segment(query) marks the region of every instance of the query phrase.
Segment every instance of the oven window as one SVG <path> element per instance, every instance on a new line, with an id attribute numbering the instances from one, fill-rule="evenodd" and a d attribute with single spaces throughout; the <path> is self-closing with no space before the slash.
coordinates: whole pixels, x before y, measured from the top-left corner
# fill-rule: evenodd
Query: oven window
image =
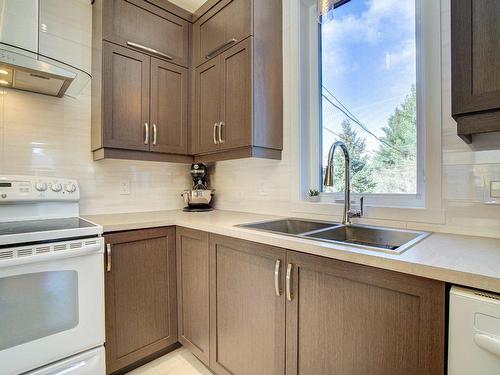
<path id="1" fill-rule="evenodd" d="M 0 351 L 12 347 L 77 327 L 79 319 L 78 314 L 78 278 L 77 271 L 55 271 L 25 274 L 0 278 Z"/>

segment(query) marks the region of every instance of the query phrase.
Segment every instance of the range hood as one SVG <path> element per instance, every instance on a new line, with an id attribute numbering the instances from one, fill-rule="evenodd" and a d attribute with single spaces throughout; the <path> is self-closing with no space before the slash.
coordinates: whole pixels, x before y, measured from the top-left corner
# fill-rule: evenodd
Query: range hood
<path id="1" fill-rule="evenodd" d="M 77 96 L 90 81 L 91 31 L 91 5 L 89 0 L 0 0 L 0 88 L 5 87 L 59 97 L 66 95 Z"/>
<path id="2" fill-rule="evenodd" d="M 70 85 L 77 76 L 77 74 L 35 58 L 0 49 L 0 86 L 60 97 L 64 95 Z"/>

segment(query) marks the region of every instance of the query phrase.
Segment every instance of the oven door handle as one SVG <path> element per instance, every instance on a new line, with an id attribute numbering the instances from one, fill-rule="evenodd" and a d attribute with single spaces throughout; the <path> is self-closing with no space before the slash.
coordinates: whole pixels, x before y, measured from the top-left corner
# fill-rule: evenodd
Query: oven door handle
<path id="1" fill-rule="evenodd" d="M 85 242 L 85 240 L 68 242 L 65 250 L 52 250 L 45 253 L 27 256 L 14 256 L 14 254 L 19 254 L 20 250 L 26 249 L 26 247 L 0 249 L 0 253 L 3 253 L 11 251 L 13 252 L 13 258 L 7 259 L 0 259 L 0 270 L 4 268 L 29 264 L 55 261 L 56 260 L 91 255 L 97 253 L 104 253 L 104 238 L 98 238 L 95 244 L 83 245 L 79 248 L 71 248 L 70 244 L 74 242 Z M 58 244 L 46 245 L 52 247 L 58 245 L 62 245 L 65 243 L 56 243 Z M 33 248 L 44 246 L 42 244 L 37 246 L 33 246 Z"/>

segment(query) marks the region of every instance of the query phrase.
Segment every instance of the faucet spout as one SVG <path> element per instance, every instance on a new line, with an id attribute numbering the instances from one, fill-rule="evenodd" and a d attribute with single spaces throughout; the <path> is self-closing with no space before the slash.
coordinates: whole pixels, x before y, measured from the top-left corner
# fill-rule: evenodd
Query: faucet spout
<path id="1" fill-rule="evenodd" d="M 351 217 L 361 217 L 363 213 L 359 212 L 353 212 L 350 206 L 351 202 L 350 201 L 351 190 L 350 185 L 350 157 L 349 152 L 347 146 L 344 142 L 340 141 L 335 141 L 332 145 L 329 151 L 328 158 L 328 162 L 325 173 L 324 184 L 326 186 L 333 186 L 334 174 L 334 156 L 336 148 L 340 147 L 343 152 L 344 159 L 345 163 L 345 173 L 344 196 L 344 207 L 342 221 L 343 225 L 351 225 Z"/>

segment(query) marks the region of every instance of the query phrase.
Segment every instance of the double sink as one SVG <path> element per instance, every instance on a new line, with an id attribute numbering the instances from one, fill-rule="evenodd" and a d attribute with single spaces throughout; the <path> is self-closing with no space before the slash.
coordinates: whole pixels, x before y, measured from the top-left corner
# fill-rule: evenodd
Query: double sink
<path id="1" fill-rule="evenodd" d="M 329 243 L 335 243 L 353 246 L 357 248 L 379 251 L 394 254 L 400 254 L 430 234 L 431 233 L 362 225 L 343 225 L 338 223 L 287 218 L 289 219 L 284 219 L 238 225 L 240 227 L 278 234 L 287 235 L 300 238 L 312 239 Z"/>

